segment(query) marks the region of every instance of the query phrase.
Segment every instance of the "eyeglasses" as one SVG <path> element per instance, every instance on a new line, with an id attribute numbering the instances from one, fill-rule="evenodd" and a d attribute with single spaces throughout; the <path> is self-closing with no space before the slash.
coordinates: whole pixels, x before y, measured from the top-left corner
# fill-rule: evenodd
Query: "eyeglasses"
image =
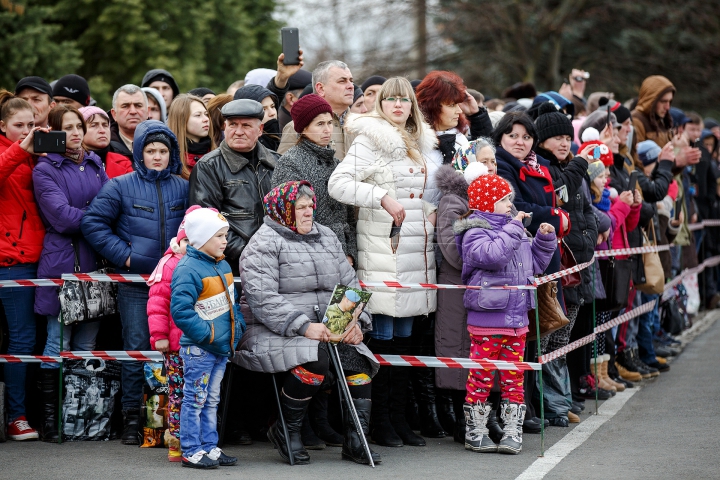
<path id="1" fill-rule="evenodd" d="M 411 99 L 407 97 L 388 97 L 384 99 L 383 100 L 383 101 L 387 101 L 393 103 L 397 103 L 395 102 L 399 101 L 402 103 L 411 103 Z"/>

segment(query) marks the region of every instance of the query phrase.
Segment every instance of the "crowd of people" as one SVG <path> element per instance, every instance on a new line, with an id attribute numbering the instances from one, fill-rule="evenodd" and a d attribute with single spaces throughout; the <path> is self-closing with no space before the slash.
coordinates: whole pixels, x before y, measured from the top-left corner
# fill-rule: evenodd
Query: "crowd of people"
<path id="1" fill-rule="evenodd" d="M 540 432 L 539 394 L 543 391 L 546 423 L 559 428 L 578 422 L 586 399 L 605 398 L 670 369 L 665 358 L 679 354 L 678 341 L 661 327 L 660 307 L 600 334 L 596 352 L 591 343 L 543 365 L 542 390 L 535 372 L 381 367 L 373 354 L 424 355 L 535 362 L 539 346 L 544 355 L 563 347 L 625 311 L 658 299 L 644 255 L 615 255 L 552 285 L 565 326 L 537 339 L 527 313 L 538 307 L 532 290 L 486 288 L 531 284 L 534 278 L 593 260 L 595 252 L 653 244 L 673 246 L 659 253 L 661 284 L 717 252 L 714 229 L 691 232 L 689 224 L 720 216 L 719 122 L 671 107 L 677 88 L 664 76 L 650 76 L 640 85 L 638 97 L 620 103 L 611 92 L 586 93 L 589 73 L 574 69 L 557 91 L 537 92 L 532 84 L 516 84 L 494 100 L 470 88 L 453 72 L 433 71 L 419 80 L 373 75 L 360 85 L 342 60 L 324 61 L 310 73 L 298 65 L 285 65 L 280 54 L 276 70 L 256 69 L 220 95 L 202 86 L 183 94 L 170 71 L 151 69 L 139 83 L 118 87 L 108 110 L 95 105 L 86 80 L 70 74 L 50 84 L 40 76 L 20 79 L 14 91 L 0 90 L 0 170 L 1 280 L 59 278 L 64 274 L 110 268 L 117 272 L 150 275 L 146 283 L 119 283 L 117 301 L 124 351 L 162 351 L 168 378 L 167 433 L 168 459 L 196 469 L 232 465 L 237 461 L 218 448 L 217 413 L 225 368 L 237 369 L 243 381 L 227 395 L 231 410 L 229 442 L 244 444 L 267 437 L 286 461 L 309 463 L 309 450 L 339 445 L 343 458 L 360 463 L 381 462 L 380 454 L 366 451 L 348 410 L 352 401 L 363 434 L 382 447 L 425 446 L 425 438 L 451 436 L 471 452 L 521 453 L 523 433 Z M 35 352 L 36 313 L 46 319 L 47 335 L 43 355 L 57 356 L 61 350 L 96 350 L 98 321 L 62 326 L 59 287 L 0 288 L 9 334 L 8 355 Z M 44 418 L 38 432 L 26 419 L 26 363 L 5 364 L 9 438 L 57 442 L 58 363 L 43 363 L 39 373 Z M 346 378 L 334 378 L 328 342 L 337 341 L 323 319 L 336 285 L 359 288 L 359 281 L 474 285 L 484 289 L 460 290 L 374 288 L 366 308 L 353 316 L 337 347 Z M 122 444 L 138 445 L 143 376 L 141 362 L 122 362 Z M 34 136 L 51 131 L 66 132 L 64 153 L 36 153 Z M 708 269 L 700 286 L 706 309 L 720 306 L 717 269 Z M 288 438 L 267 403 L 268 375 L 275 373 L 280 385 L 279 403 Z M 330 404 L 340 382 L 346 382 L 351 397 L 342 416 Z M 248 419 L 240 406 L 253 405 L 257 414 Z M 358 294 L 346 293 L 348 306 L 359 303 Z"/>

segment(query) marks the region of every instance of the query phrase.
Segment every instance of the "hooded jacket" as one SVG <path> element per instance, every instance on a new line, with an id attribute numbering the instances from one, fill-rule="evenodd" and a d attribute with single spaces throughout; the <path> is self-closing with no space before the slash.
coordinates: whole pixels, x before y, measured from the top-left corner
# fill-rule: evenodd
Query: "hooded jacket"
<path id="1" fill-rule="evenodd" d="M 197 346 L 216 355 L 227 357 L 233 356 L 235 348 L 245 329 L 245 322 L 239 307 L 237 291 L 229 264 L 222 258 L 216 259 L 188 245 L 186 254 L 178 263 L 172 276 L 171 291 L 171 312 L 173 320 L 183 333 L 179 342 L 180 346 Z"/>
<path id="2" fill-rule="evenodd" d="M 175 352 L 179 350 L 182 333 L 173 320 L 171 312 L 171 285 L 173 273 L 179 262 L 183 258 L 183 254 L 174 252 L 171 245 L 168 249 L 148 282 L 150 286 L 147 308 L 148 322 L 151 348 L 155 349 L 155 342 L 159 340 L 169 340 L 169 350 Z M 155 274 L 159 274 L 159 280 Z"/>
<path id="3" fill-rule="evenodd" d="M 463 285 L 461 276 L 462 262 L 457 246 L 452 224 L 469 210 L 467 193 L 468 185 L 463 175 L 449 165 L 442 165 L 435 175 L 435 184 L 441 196 L 437 212 L 436 235 L 437 244 L 444 260 L 439 264 L 438 283 Z M 469 358 L 470 350 L 470 339 L 466 320 L 467 312 L 463 304 L 463 290 L 441 289 L 437 291 L 437 305 L 434 342 L 436 355 L 440 357 Z M 445 388 L 464 391 L 469 371 L 465 369 L 448 368 L 435 370 L 435 381 L 438 388 Z"/>
<path id="4" fill-rule="evenodd" d="M 437 142 L 433 130 L 423 122 L 418 146 L 422 157 L 421 163 L 409 157 L 401 133 L 394 125 L 374 114 L 351 117 L 347 125 L 348 131 L 358 135 L 344 159 L 336 168 L 329 180 L 329 195 L 342 203 L 360 208 L 357 226 L 358 240 L 358 277 L 364 281 L 386 281 L 435 283 L 436 275 L 433 244 L 434 226 L 427 218 L 437 208 L 424 199 L 428 175 L 426 159 Z M 436 310 L 436 292 L 428 289 L 410 292 L 389 289 L 375 290 L 369 302 L 370 313 L 401 317 L 423 315 Z M 381 199 L 387 194 L 404 206 L 405 216 L 399 236 L 389 238 L 394 219 L 381 207 Z"/>
<path id="5" fill-rule="evenodd" d="M 534 275 L 542 274 L 548 266 L 557 246 L 556 233 L 538 233 L 533 242 L 528 238 L 522 223 L 507 215 L 475 211 L 469 216 L 454 223 L 457 247 L 463 262 L 462 275 L 463 284 L 483 287 L 529 285 L 534 281 Z M 464 292 L 464 305 L 468 312 L 467 323 L 471 326 L 494 328 L 521 328 L 528 325 L 528 311 L 536 307 L 532 290 L 518 289 L 479 289 Z"/>
<path id="6" fill-rule="evenodd" d="M 100 159 L 95 153 L 86 153 L 82 161 L 78 164 L 65 156 L 57 153 L 50 153 L 45 157 L 39 157 L 38 163 L 33 172 L 33 183 L 35 196 L 46 231 L 43 243 L 43 248 L 38 267 L 38 278 L 59 278 L 63 274 L 75 272 L 75 258 L 77 253 L 80 272 L 91 272 L 97 269 L 96 253 L 83 237 L 80 231 L 81 221 L 87 208 L 108 180 Z M 35 310 L 36 314 L 58 316 L 60 309 L 60 304 L 58 296 L 59 287 L 37 287 L 35 298 Z"/>
<path id="7" fill-rule="evenodd" d="M 152 69 L 145 74 L 141 83 L 140 87 L 149 87 L 153 81 L 162 81 L 168 83 L 171 87 L 173 91 L 173 98 L 179 95 L 180 91 L 176 81 L 173 76 L 167 70 L 161 69 Z"/>
<path id="8" fill-rule="evenodd" d="M 166 124 L 167 121 L 167 107 L 164 99 L 161 94 L 157 89 L 150 87 L 143 87 L 142 89 L 147 95 L 151 95 L 160 108 L 161 116 L 161 121 Z M 177 95 L 177 93 L 174 94 Z"/>
<path id="9" fill-rule="evenodd" d="M 662 96 L 669 92 L 676 92 L 674 85 L 664 76 L 655 75 L 646 78 L 640 87 L 637 106 L 631 113 L 635 132 L 635 137 L 638 143 L 648 139 L 653 140 L 661 147 L 672 140 L 672 119 L 669 110 L 664 118 L 659 118 L 655 112 L 655 108 L 658 101 Z"/>
<path id="10" fill-rule="evenodd" d="M 34 196 L 32 181 L 32 172 L 36 164 L 35 158 L 20 147 L 19 142 L 12 142 L 0 133 L 0 267 L 7 267 L 18 264 L 38 262 L 41 253 L 45 231 Z"/>
<path id="11" fill-rule="evenodd" d="M 158 121 L 151 120 L 140 123 L 136 129 L 133 150 L 135 171 L 109 181 L 90 205 L 81 223 L 82 233 L 95 250 L 120 269 L 131 273 L 148 274 L 152 272 L 175 235 L 188 207 L 188 182 L 178 176 L 181 169 L 178 146 L 175 136 L 166 125 Z M 148 170 L 143 161 L 143 148 L 146 136 L 157 132 L 163 133 L 171 138 L 170 160 L 167 168 L 162 171 Z M 131 260 L 130 269 L 124 267 L 128 256 Z"/>

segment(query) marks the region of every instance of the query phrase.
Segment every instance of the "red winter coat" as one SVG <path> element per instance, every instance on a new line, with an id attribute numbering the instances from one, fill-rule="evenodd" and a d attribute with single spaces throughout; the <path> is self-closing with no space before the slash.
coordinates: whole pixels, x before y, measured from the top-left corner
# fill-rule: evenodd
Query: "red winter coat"
<path id="1" fill-rule="evenodd" d="M 106 154 L 105 167 L 107 176 L 111 179 L 132 172 L 133 170 L 132 162 L 125 156 L 114 152 L 109 152 Z"/>
<path id="2" fill-rule="evenodd" d="M 155 271 L 150 277 L 155 277 L 157 273 L 161 273 L 161 278 L 151 285 L 147 307 L 148 321 L 151 347 L 155 350 L 155 341 L 165 339 L 169 340 L 169 350 L 178 351 L 180 346 L 179 342 L 183 332 L 175 325 L 170 312 L 171 294 L 171 284 L 173 272 L 180 260 L 184 255 L 173 252 L 169 247 L 158 267 L 162 266 L 161 272 Z"/>
<path id="3" fill-rule="evenodd" d="M 20 147 L 18 142 L 13 143 L 4 136 L 0 134 L 0 267 L 7 267 L 12 265 L 38 262 L 42 248 L 45 229 L 39 214 L 33 191 L 32 172 L 36 162 L 34 158 Z"/>
<path id="4" fill-rule="evenodd" d="M 609 214 L 613 222 L 612 249 L 618 249 L 631 248 L 627 237 L 627 233 L 635 229 L 639 221 L 641 204 L 632 207 L 622 202 L 616 197 L 613 201 Z M 617 256 L 616 259 L 625 259 L 630 258 L 627 256 Z"/>

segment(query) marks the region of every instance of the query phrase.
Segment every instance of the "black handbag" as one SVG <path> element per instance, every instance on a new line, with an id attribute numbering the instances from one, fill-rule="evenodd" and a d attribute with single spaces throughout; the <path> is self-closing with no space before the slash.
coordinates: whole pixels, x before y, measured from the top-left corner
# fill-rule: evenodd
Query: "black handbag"
<path id="1" fill-rule="evenodd" d="M 60 289 L 59 296 L 62 320 L 65 325 L 83 321 L 95 320 L 117 314 L 117 285 L 113 282 L 73 281 L 66 280 Z M 74 239 L 72 243 L 75 257 L 74 273 L 80 273 L 79 256 L 77 241 Z M 101 269 L 91 273 L 106 274 L 108 269 Z"/>
<path id="2" fill-rule="evenodd" d="M 666 302 L 662 304 L 661 324 L 664 331 L 671 335 L 678 335 L 682 333 L 685 324 L 684 311 L 679 304 L 678 298 L 674 296 Z"/>
<path id="3" fill-rule="evenodd" d="M 630 282 L 632 274 L 632 262 L 629 260 L 619 260 L 613 257 L 606 259 L 599 259 L 598 262 L 602 280 L 606 295 L 606 299 L 596 300 L 596 305 L 597 311 L 618 311 L 628 306 L 630 290 Z"/>

